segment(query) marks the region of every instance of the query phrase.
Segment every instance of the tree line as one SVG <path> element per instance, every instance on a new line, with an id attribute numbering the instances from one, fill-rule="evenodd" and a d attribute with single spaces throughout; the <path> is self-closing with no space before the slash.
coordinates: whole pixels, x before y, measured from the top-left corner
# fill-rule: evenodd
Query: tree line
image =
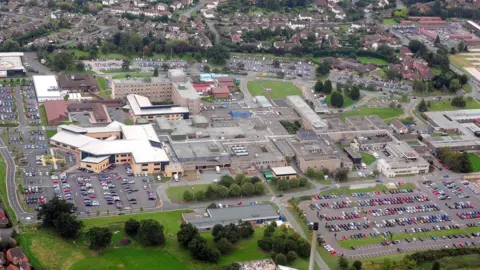
<path id="1" fill-rule="evenodd" d="M 242 174 L 237 174 L 234 178 L 228 175 L 223 175 L 217 184 L 211 184 L 207 186 L 206 190 L 199 190 L 195 192 L 195 193 L 189 190 L 186 190 L 183 195 L 183 199 L 186 201 L 194 201 L 213 200 L 219 198 L 235 197 L 244 196 L 261 195 L 265 193 L 266 189 L 260 178 L 256 177 L 248 177 Z"/>
<path id="2" fill-rule="evenodd" d="M 266 252 L 271 252 L 271 258 L 279 265 L 291 265 L 298 258 L 308 258 L 310 251 L 310 243 L 291 228 L 287 228 L 283 223 L 279 228 L 276 222 L 272 222 L 267 226 L 265 228 L 263 237 L 259 240 L 257 242 L 259 248 Z"/>
<path id="3" fill-rule="evenodd" d="M 304 177 L 299 177 L 301 178 L 285 179 L 280 179 L 274 178 L 270 179 L 270 182 L 280 191 L 284 191 L 295 188 L 300 187 L 305 187 L 309 185 L 308 180 Z"/>
<path id="4" fill-rule="evenodd" d="M 472 163 L 467 152 L 459 152 L 455 151 L 448 147 L 446 148 L 442 148 L 437 151 L 437 156 L 441 163 L 449 167 L 451 171 L 462 173 L 469 173 L 473 171 Z"/>
<path id="5" fill-rule="evenodd" d="M 254 233 L 253 225 L 249 222 L 243 222 L 241 221 L 236 225 L 232 223 L 225 226 L 217 223 L 212 230 L 212 234 L 215 245 L 215 247 L 209 246 L 205 238 L 201 236 L 197 228 L 193 225 L 189 223 L 184 223 L 180 225 L 180 230 L 177 234 L 177 241 L 183 248 L 187 249 L 192 257 L 198 260 L 208 262 L 217 263 L 222 255 L 230 254 L 234 250 L 234 246 L 238 241 L 252 237 Z"/>

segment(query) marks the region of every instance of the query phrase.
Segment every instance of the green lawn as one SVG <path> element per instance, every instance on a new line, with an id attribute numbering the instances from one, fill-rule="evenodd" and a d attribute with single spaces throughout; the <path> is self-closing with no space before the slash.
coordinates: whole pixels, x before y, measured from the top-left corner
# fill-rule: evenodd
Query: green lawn
<path id="1" fill-rule="evenodd" d="M 376 158 L 372 155 L 366 152 L 360 152 L 361 158 L 362 156 L 362 160 L 365 164 L 369 165 L 376 161 Z"/>
<path id="2" fill-rule="evenodd" d="M 249 81 L 247 85 L 248 89 L 252 96 L 262 95 L 270 99 L 282 99 L 290 95 L 302 95 L 301 90 L 297 88 L 294 84 L 290 82 L 286 82 L 269 80 L 257 80 L 253 81 Z"/>
<path id="3" fill-rule="evenodd" d="M 112 92 L 108 90 L 103 90 L 105 91 L 99 91 L 98 94 L 103 97 L 107 99 L 111 98 Z"/>
<path id="4" fill-rule="evenodd" d="M 480 157 L 474 153 L 469 153 L 469 157 L 472 164 L 473 172 L 480 172 Z"/>
<path id="5" fill-rule="evenodd" d="M 46 130 L 46 134 L 48 138 L 50 138 L 54 136 L 57 132 L 57 130 Z"/>
<path id="6" fill-rule="evenodd" d="M 320 192 L 320 194 L 339 194 L 350 195 L 353 193 L 358 193 L 362 192 L 366 193 L 367 192 L 371 192 L 375 190 L 381 191 L 392 190 L 396 190 L 394 189 L 389 189 L 382 184 L 378 184 L 374 187 L 359 189 L 351 189 L 347 187 L 342 187 L 338 189 L 333 189 Z M 398 187 L 398 189 L 416 189 L 415 185 L 411 183 L 407 183 L 402 186 Z"/>
<path id="7" fill-rule="evenodd" d="M 134 74 L 120 74 L 112 76 L 112 79 L 120 79 L 129 77 L 134 78 L 148 78 L 153 76 L 153 72 L 152 74 L 145 74 L 139 73 L 141 74 L 132 73 Z"/>
<path id="8" fill-rule="evenodd" d="M 5 209 L 9 217 L 12 224 L 15 225 L 18 223 L 17 220 L 15 213 L 12 208 L 8 202 L 7 193 L 6 180 L 5 182 L 6 174 L 6 165 L 2 156 L 0 156 L 0 194 L 4 209 Z M 14 168 L 9 168 L 10 170 L 14 170 Z"/>
<path id="9" fill-rule="evenodd" d="M 100 91 L 104 91 L 108 89 L 108 88 L 105 78 L 100 76 L 97 76 L 96 79 L 99 86 L 99 89 Z"/>
<path id="10" fill-rule="evenodd" d="M 88 219 L 84 220 L 85 227 L 76 242 L 63 240 L 47 230 L 26 231 L 19 235 L 19 243 L 25 250 L 27 256 L 34 267 L 42 269 L 82 270 L 87 269 L 101 270 L 108 269 L 129 269 L 202 270 L 206 269 L 213 270 L 222 270 L 224 265 L 239 261 L 255 260 L 269 258 L 270 254 L 262 252 L 257 245 L 257 241 L 263 236 L 263 228 L 256 228 L 254 236 L 249 239 L 239 241 L 235 246 L 234 251 L 230 254 L 222 256 L 218 264 L 202 263 L 191 258 L 187 251 L 179 246 L 176 240 L 176 235 L 182 220 L 181 214 L 183 210 L 149 213 Z M 130 218 L 140 220 L 150 218 L 157 220 L 165 227 L 166 243 L 163 247 L 146 248 L 139 245 L 134 241 L 130 246 L 120 246 L 119 241 L 123 238 L 128 238 L 123 231 L 123 222 Z M 92 226 L 109 226 L 114 234 L 112 238 L 112 245 L 105 251 L 99 254 L 90 251 L 85 245 L 85 231 Z M 300 269 L 307 269 L 308 261 L 304 259 L 299 259 L 291 266 Z M 213 245 L 212 237 L 210 233 L 201 234 Z"/>
<path id="11" fill-rule="evenodd" d="M 347 108 L 351 106 L 356 102 L 350 98 L 346 95 L 342 93 L 344 101 L 343 108 Z M 325 101 L 327 104 L 327 105 L 331 107 L 331 95 L 330 93 L 327 97 L 326 95 Z"/>
<path id="12" fill-rule="evenodd" d="M 379 58 L 365 57 L 358 57 L 358 60 L 363 64 L 368 64 L 383 65 L 387 65 L 388 63 L 387 61 Z"/>
<path id="13" fill-rule="evenodd" d="M 168 187 L 166 190 L 167 195 L 170 200 L 180 202 L 178 201 L 183 201 L 183 195 L 186 190 L 190 190 L 190 191 L 194 192 L 198 190 L 206 190 L 208 184 L 201 184 L 197 185 L 192 185 L 176 186 Z"/>
<path id="14" fill-rule="evenodd" d="M 350 27 L 350 25 L 346 24 L 341 24 L 340 27 L 340 29 L 344 31 L 348 31 Z"/>
<path id="15" fill-rule="evenodd" d="M 368 115 L 376 115 L 378 116 L 385 121 L 389 121 L 393 119 L 394 118 L 399 118 L 403 114 L 403 110 L 400 108 L 371 108 L 364 106 L 359 108 L 358 108 L 344 112 L 342 113 L 341 118 L 344 118 L 343 119 L 348 116 L 358 116 L 362 117 Z"/>
<path id="16" fill-rule="evenodd" d="M 450 104 L 452 102 L 449 100 L 431 101 L 430 103 L 430 107 L 427 109 L 430 111 L 449 111 L 467 109 L 480 109 L 480 102 L 477 102 L 477 101 L 470 98 L 465 98 L 466 104 L 467 105 L 463 108 L 455 107 Z"/>
<path id="17" fill-rule="evenodd" d="M 386 25 L 398 25 L 398 22 L 395 20 L 391 18 L 386 18 L 388 19 L 383 19 L 383 24 Z"/>
<path id="18" fill-rule="evenodd" d="M 42 104 L 39 109 L 40 110 L 40 114 L 42 121 L 42 125 L 48 125 L 48 119 L 47 121 L 46 111 L 44 105 Z"/>
<path id="19" fill-rule="evenodd" d="M 447 270 L 459 270 L 476 269 L 480 269 L 480 256 L 477 254 L 472 254 L 470 255 L 465 255 L 448 257 L 444 257 L 437 260 L 441 264 L 442 269 Z M 419 265 L 424 269 L 432 269 L 433 262 L 430 262 Z"/>
<path id="20" fill-rule="evenodd" d="M 124 122 L 125 125 L 134 125 L 134 122 L 130 119 L 125 119 Z"/>

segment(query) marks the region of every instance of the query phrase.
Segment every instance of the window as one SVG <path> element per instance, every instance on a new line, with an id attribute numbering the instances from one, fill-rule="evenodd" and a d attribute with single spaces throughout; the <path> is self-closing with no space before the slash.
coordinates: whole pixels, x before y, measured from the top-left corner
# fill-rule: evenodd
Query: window
<path id="1" fill-rule="evenodd" d="M 147 172 L 149 170 L 147 168 L 143 168 L 142 170 L 143 172 Z"/>
<path id="2" fill-rule="evenodd" d="M 161 165 L 159 164 L 161 163 L 155 163 L 152 165 L 157 166 Z"/>

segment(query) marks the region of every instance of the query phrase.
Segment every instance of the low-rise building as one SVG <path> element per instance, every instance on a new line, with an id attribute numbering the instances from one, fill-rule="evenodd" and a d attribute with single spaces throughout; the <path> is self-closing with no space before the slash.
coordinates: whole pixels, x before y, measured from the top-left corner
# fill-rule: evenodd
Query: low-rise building
<path id="1" fill-rule="evenodd" d="M 75 74 L 73 75 L 58 75 L 58 85 L 61 89 L 66 90 L 70 92 L 97 92 L 97 84 L 96 80 L 94 76 L 89 74 Z"/>
<path id="2" fill-rule="evenodd" d="M 46 100 L 63 100 L 64 96 L 68 94 L 68 91 L 62 90 L 58 85 L 56 77 L 53 75 L 37 75 L 32 77 L 35 90 L 38 102 L 42 103 Z"/>
<path id="3" fill-rule="evenodd" d="M 138 78 L 120 79 L 116 79 L 112 80 L 112 98 L 117 99 L 125 99 L 128 95 L 133 94 L 141 95 L 147 97 L 150 101 L 160 102 L 171 101 L 172 93 L 172 81 L 164 77 L 153 77 L 151 78 Z"/>
<path id="4" fill-rule="evenodd" d="M 321 118 L 316 112 L 312 110 L 310 106 L 303 100 L 301 96 L 287 96 L 286 99 L 289 104 L 293 107 L 302 118 L 302 127 L 308 130 L 313 130 L 317 132 L 322 132 L 326 131 L 328 127 L 327 123 L 323 120 Z"/>
<path id="5" fill-rule="evenodd" d="M 226 86 L 222 86 L 218 87 L 212 88 L 211 93 L 212 93 L 212 97 L 218 99 L 228 99 L 230 96 L 230 92 L 228 87 Z"/>
<path id="6" fill-rule="evenodd" d="M 197 213 L 186 213 L 182 214 L 184 222 L 193 224 L 200 232 L 211 231 L 215 225 L 219 224 L 225 226 L 232 223 L 237 225 L 239 221 L 246 222 L 251 222 L 253 226 L 261 226 L 270 221 L 278 220 L 280 217 L 275 209 L 269 204 L 257 204 L 255 205 L 236 206 L 234 207 L 222 208 L 206 209 L 206 215 L 200 215 Z"/>
<path id="7" fill-rule="evenodd" d="M 148 122 L 152 122 L 158 117 L 162 117 L 168 120 L 172 120 L 189 119 L 189 109 L 186 107 L 181 107 L 177 105 L 153 105 L 148 98 L 140 95 L 132 94 L 127 96 L 127 103 L 128 105 L 124 108 L 127 108 L 129 112 L 130 117 L 134 123 L 140 118 L 145 118 Z"/>
<path id="8" fill-rule="evenodd" d="M 84 128 L 72 125 L 62 125 L 57 128 L 58 132 L 50 139 L 50 143 L 55 146 L 71 151 L 79 152 L 81 159 L 80 167 L 95 172 L 100 172 L 112 164 L 129 164 L 134 173 L 161 173 L 169 163 L 169 159 L 164 149 L 161 148 L 161 144 L 151 124 L 147 125 L 140 125 L 128 126 L 118 122 L 113 122 L 105 127 L 96 127 Z"/>
<path id="9" fill-rule="evenodd" d="M 403 134 L 408 132 L 408 129 L 403 123 L 396 119 L 392 120 L 392 121 L 390 125 L 394 131 L 398 133 Z"/>
<path id="10" fill-rule="evenodd" d="M 271 168 L 271 170 L 275 178 L 280 179 L 292 179 L 297 178 L 297 173 L 293 167 L 289 166 L 285 166 L 283 167 L 275 167 Z"/>
<path id="11" fill-rule="evenodd" d="M 429 163 L 424 159 L 404 141 L 396 141 L 387 144 L 383 151 L 389 152 L 389 157 L 377 160 L 377 168 L 379 172 L 387 177 L 393 177 L 409 175 L 415 175 L 428 173 L 429 169 Z"/>

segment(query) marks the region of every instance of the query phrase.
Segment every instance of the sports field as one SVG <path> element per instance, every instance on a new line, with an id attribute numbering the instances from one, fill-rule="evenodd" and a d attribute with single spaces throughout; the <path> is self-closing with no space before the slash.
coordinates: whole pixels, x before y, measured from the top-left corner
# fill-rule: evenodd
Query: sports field
<path id="1" fill-rule="evenodd" d="M 368 64 L 383 65 L 387 65 L 388 63 L 388 62 L 384 60 L 379 58 L 365 57 L 359 57 L 358 60 L 363 64 Z"/>
<path id="2" fill-rule="evenodd" d="M 258 96 L 258 95 L 267 97 L 269 99 L 282 99 L 290 95 L 302 95 L 301 90 L 296 87 L 293 83 L 289 82 L 278 81 L 268 80 L 257 80 L 253 81 L 249 81 L 247 85 L 248 90 L 252 96 Z"/>

